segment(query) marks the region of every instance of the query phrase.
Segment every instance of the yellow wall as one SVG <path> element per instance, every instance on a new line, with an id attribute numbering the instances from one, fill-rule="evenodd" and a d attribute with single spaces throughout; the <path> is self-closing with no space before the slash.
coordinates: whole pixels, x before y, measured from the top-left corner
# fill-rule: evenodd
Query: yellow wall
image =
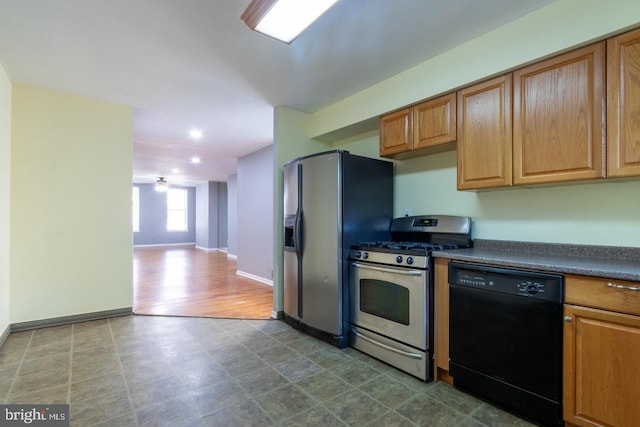
<path id="1" fill-rule="evenodd" d="M 132 307 L 131 179 L 133 134 L 132 127 L 132 112 L 130 108 L 21 85 L 14 85 L 12 107 L 10 261 L 10 322 L 15 323 Z"/>
<path id="2" fill-rule="evenodd" d="M 9 258 L 10 248 L 9 244 L 10 240 L 10 224 L 9 220 L 10 204 L 11 153 L 11 98 L 12 90 L 11 83 L 1 63 L 0 66 L 0 338 L 10 324 L 9 309 L 9 301 L 10 295 L 9 290 L 10 276 L 9 272 L 10 264 Z"/>
<path id="3" fill-rule="evenodd" d="M 474 220 L 473 238 L 484 239 L 532 241 L 639 247 L 640 243 L 640 181 L 600 182 L 575 185 L 525 189 L 520 188 L 478 193 L 456 191 L 456 152 L 449 152 L 395 162 L 394 172 L 395 178 L 394 215 L 399 217 L 410 207 L 413 214 L 450 214 L 471 216 Z M 337 134 L 349 134 L 349 129 L 361 129 L 361 124 L 384 113 L 440 93 L 444 93 L 482 79 L 539 59 L 640 25 L 640 3 L 636 0 L 558 0 L 517 20 L 459 46 L 419 65 L 310 115 L 305 118 L 308 125 L 307 138 L 327 138 Z M 379 138 L 376 131 L 332 142 L 331 147 L 345 149 L 357 154 L 377 157 Z M 288 123 L 295 128 L 300 123 Z M 276 135 L 276 145 L 281 144 Z"/>

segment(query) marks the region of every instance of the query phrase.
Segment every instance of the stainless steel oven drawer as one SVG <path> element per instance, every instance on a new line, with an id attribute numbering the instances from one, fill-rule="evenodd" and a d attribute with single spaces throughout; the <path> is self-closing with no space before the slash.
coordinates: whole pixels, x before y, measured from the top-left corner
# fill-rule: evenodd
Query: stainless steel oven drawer
<path id="1" fill-rule="evenodd" d="M 351 342 L 351 346 L 363 352 L 421 379 L 425 381 L 431 378 L 430 361 L 426 352 L 422 351 L 387 338 L 376 333 L 351 325 L 350 336 Z"/>

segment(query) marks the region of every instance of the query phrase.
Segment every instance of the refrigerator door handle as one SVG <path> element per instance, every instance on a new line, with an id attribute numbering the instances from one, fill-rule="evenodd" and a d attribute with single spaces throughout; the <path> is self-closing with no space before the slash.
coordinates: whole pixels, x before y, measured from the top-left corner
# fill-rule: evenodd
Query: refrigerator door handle
<path id="1" fill-rule="evenodd" d="M 295 225 L 294 235 L 295 243 L 296 255 L 300 258 L 302 255 L 303 231 L 302 228 L 303 212 L 300 208 L 296 216 Z"/>
<path id="2" fill-rule="evenodd" d="M 302 231 L 303 215 L 302 203 L 303 197 L 302 193 L 303 177 L 303 167 L 301 161 L 297 166 L 298 190 L 298 209 L 296 214 L 294 236 L 295 242 L 296 254 L 300 260 L 303 252 L 303 229 Z"/>

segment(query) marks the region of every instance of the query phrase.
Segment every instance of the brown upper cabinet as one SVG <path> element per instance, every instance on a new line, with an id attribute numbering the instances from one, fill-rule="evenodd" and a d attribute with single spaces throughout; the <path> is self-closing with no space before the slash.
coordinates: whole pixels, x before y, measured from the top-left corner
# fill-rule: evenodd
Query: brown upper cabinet
<path id="1" fill-rule="evenodd" d="M 380 118 L 380 155 L 397 158 L 407 158 L 442 151 L 455 149 L 456 133 L 456 94 L 453 93 L 426 101 L 418 105 L 391 113 Z"/>
<path id="2" fill-rule="evenodd" d="M 605 178 L 640 176 L 640 49 L 640 28 L 603 41 L 589 45 L 516 70 L 511 73 L 466 87 L 460 90 L 387 115 L 380 118 L 380 155 L 402 159 L 457 148 L 457 177 L 459 190 L 477 190 L 522 185 L 557 183 Z"/>
<path id="3" fill-rule="evenodd" d="M 513 71 L 513 164 L 514 184 L 535 184 L 605 178 L 605 125 L 603 111 L 605 100 L 605 42 L 601 42 Z"/>
<path id="4" fill-rule="evenodd" d="M 411 150 L 413 142 L 413 116 L 411 108 L 406 108 L 381 117 L 379 126 L 380 132 L 380 156 L 390 156 L 398 153 L 402 153 Z"/>
<path id="5" fill-rule="evenodd" d="M 511 73 L 463 89 L 458 92 L 457 101 L 458 107 L 457 172 L 458 190 L 464 190 L 503 187 L 512 185 L 512 117 L 511 94 L 512 90 Z"/>
<path id="6" fill-rule="evenodd" d="M 635 30 L 607 40 L 607 177 L 640 176 L 640 30 Z"/>

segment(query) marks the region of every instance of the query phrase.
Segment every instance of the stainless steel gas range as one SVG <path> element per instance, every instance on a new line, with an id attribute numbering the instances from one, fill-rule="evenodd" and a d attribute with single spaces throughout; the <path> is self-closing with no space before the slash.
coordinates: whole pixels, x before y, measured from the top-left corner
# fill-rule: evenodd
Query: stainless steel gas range
<path id="1" fill-rule="evenodd" d="M 350 250 L 350 290 L 351 294 L 350 329 L 350 340 L 351 346 L 424 380 L 432 379 L 433 333 L 433 264 L 431 255 L 433 251 L 471 247 L 471 221 L 469 217 L 423 215 L 395 218 L 391 225 L 391 241 L 362 242 Z"/>

